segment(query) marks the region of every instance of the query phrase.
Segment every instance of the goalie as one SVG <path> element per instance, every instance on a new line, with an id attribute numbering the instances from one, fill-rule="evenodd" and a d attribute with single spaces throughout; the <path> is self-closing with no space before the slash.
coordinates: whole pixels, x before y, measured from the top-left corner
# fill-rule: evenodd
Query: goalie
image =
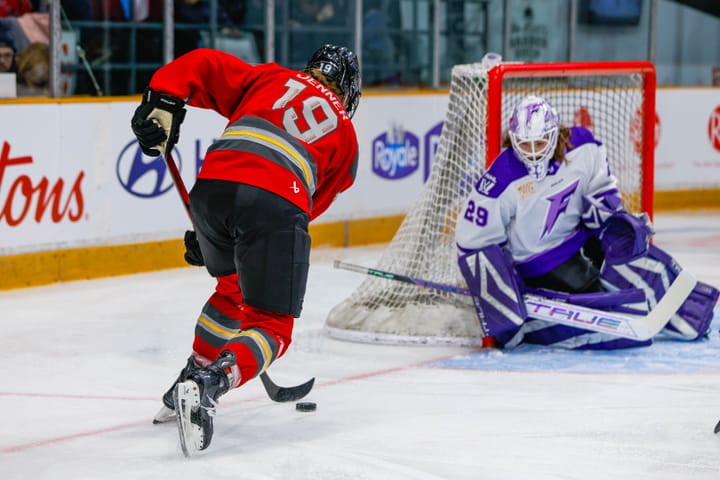
<path id="1" fill-rule="evenodd" d="M 647 215 L 630 214 L 623 206 L 616 179 L 610 171 L 605 147 L 584 127 L 563 127 L 554 108 L 540 96 L 528 95 L 513 110 L 503 144 L 503 150 L 476 184 L 458 218 L 456 232 L 459 266 L 471 292 L 485 335 L 493 338 L 496 346 L 508 348 L 525 343 L 580 349 L 615 349 L 650 345 L 652 341 L 632 340 L 528 317 L 523 298 L 526 292 L 609 310 L 646 313 L 661 299 L 682 269 L 667 253 L 649 243 L 653 230 Z M 678 300 L 679 307 L 662 331 L 686 340 L 699 339 L 708 333 L 719 292 L 713 287 L 698 281 L 688 296 Z"/>

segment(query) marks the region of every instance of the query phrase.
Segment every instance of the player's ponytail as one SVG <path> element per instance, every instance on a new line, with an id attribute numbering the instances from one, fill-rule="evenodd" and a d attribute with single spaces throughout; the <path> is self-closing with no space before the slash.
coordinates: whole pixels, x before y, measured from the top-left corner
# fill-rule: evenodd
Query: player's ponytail
<path id="1" fill-rule="evenodd" d="M 336 82 L 328 80 L 326 76 L 322 72 L 319 68 L 313 67 L 306 72 L 315 79 L 322 83 L 333 91 L 339 99 L 343 99 L 344 97 L 343 93 L 339 87 Z"/>

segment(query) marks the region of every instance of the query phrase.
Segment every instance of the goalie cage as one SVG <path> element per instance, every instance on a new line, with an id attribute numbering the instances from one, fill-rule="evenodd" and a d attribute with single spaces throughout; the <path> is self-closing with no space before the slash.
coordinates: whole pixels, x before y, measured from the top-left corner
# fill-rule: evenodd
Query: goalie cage
<path id="1" fill-rule="evenodd" d="M 424 280 L 466 287 L 456 263 L 455 222 L 460 208 L 484 169 L 500 152 L 502 136 L 514 106 L 525 95 L 533 93 L 543 96 L 558 110 L 563 124 L 584 126 L 606 145 L 611 168 L 618 181 L 625 205 L 632 212 L 646 211 L 652 218 L 653 160 L 656 118 L 655 113 L 655 71 L 651 62 L 583 62 L 585 63 L 501 64 L 488 68 L 480 63 L 454 66 L 452 72 L 448 106 L 436 156 L 427 183 L 379 260 L 375 268 Z M 481 346 L 483 334 L 470 298 L 385 279 L 368 276 L 350 296 L 331 310 L 325 324 L 325 331 L 330 337 L 360 342 L 394 344 L 446 344 L 468 346 Z"/>

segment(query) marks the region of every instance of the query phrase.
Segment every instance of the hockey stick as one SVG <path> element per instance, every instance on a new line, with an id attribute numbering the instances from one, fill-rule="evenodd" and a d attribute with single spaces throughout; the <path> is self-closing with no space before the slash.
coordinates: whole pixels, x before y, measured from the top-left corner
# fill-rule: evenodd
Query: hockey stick
<path id="1" fill-rule="evenodd" d="M 261 372 L 260 377 L 263 385 L 270 399 L 276 402 L 288 402 L 298 400 L 303 398 L 312 390 L 315 379 L 314 377 L 303 383 L 295 386 L 285 387 L 275 384 L 266 372 Z M 189 195 L 179 171 L 171 153 L 169 151 L 163 158 L 172 178 L 185 208 L 187 214 L 192 224 L 192 216 L 189 201 Z"/>
<path id="2" fill-rule="evenodd" d="M 662 298 L 646 316 L 624 314 L 594 309 L 582 306 L 549 299 L 538 295 L 524 295 L 524 302 L 529 315 L 533 318 L 639 341 L 649 340 L 660 332 L 685 300 L 697 283 L 696 279 L 682 269 Z M 419 279 L 407 276 L 347 263 L 335 260 L 334 267 L 437 290 L 467 296 L 473 296 L 469 290 L 461 287 Z"/>

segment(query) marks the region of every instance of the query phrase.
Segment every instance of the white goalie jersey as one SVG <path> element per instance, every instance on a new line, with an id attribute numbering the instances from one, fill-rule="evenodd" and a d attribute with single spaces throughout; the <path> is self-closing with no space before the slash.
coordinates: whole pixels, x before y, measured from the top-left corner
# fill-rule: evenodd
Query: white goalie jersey
<path id="1" fill-rule="evenodd" d="M 616 179 L 610 172 L 605 148 L 586 128 L 572 127 L 570 141 L 572 146 L 563 162 L 551 160 L 546 177 L 539 181 L 533 179 L 511 148 L 504 150 L 477 183 L 457 221 L 456 238 L 458 249 L 463 254 L 494 244 L 503 246 L 511 253 L 518 273 L 524 277 L 542 275 L 567 260 L 580 249 L 591 234 L 583 225 L 583 197 L 618 196 Z"/>

